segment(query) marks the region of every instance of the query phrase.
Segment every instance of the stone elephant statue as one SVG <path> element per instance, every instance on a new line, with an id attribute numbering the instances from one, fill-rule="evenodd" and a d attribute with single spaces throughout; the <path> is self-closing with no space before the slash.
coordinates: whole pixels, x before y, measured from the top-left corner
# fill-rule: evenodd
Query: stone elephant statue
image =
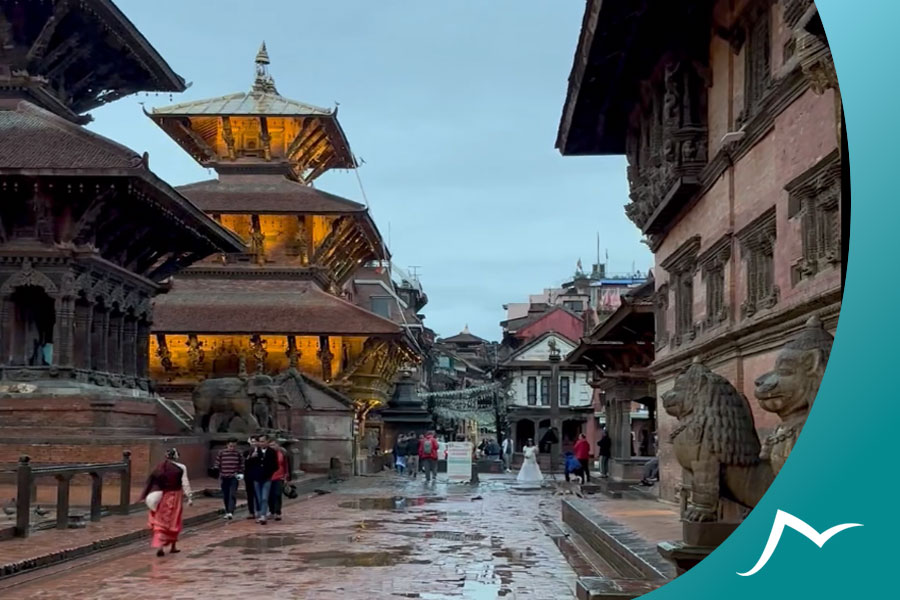
<path id="1" fill-rule="evenodd" d="M 208 432 L 211 418 L 214 414 L 224 414 L 226 417 L 220 426 L 220 430 L 226 430 L 233 416 L 240 416 L 248 425 L 250 429 L 249 433 L 260 429 L 260 423 L 253 411 L 260 404 L 265 405 L 279 399 L 279 390 L 271 376 L 258 374 L 246 378 L 230 377 L 208 379 L 199 384 L 193 391 L 192 398 L 194 407 L 195 429 L 201 432 Z"/>

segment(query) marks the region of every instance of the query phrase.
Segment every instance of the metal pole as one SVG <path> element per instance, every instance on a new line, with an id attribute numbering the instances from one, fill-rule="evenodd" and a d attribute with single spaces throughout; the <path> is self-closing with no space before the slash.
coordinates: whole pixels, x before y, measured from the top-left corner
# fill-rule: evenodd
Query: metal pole
<path id="1" fill-rule="evenodd" d="M 128 514 L 130 506 L 131 486 L 131 454 L 130 450 L 124 450 L 123 455 L 124 468 L 122 469 L 121 480 L 119 510 L 121 514 Z"/>
<path id="2" fill-rule="evenodd" d="M 551 428 L 558 440 L 557 444 L 551 444 L 550 453 L 551 474 L 556 474 L 558 463 L 558 455 L 562 440 L 561 435 L 559 397 L 559 362 L 561 358 L 559 354 L 555 352 L 551 352 L 550 358 L 551 364 L 550 400 Z"/>
<path id="3" fill-rule="evenodd" d="M 19 459 L 17 471 L 17 495 L 16 502 L 17 512 L 15 534 L 18 537 L 28 537 L 30 530 L 30 511 L 32 484 L 32 472 L 30 464 L 30 457 L 26 455 L 22 455 Z"/>

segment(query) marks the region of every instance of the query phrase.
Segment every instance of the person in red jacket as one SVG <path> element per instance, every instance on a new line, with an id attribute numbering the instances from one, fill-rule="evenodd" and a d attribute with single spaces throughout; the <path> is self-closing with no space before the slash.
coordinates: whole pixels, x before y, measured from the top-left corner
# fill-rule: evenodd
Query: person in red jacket
<path id="1" fill-rule="evenodd" d="M 426 483 L 430 482 L 433 478 L 436 482 L 438 454 L 438 442 L 434 435 L 434 431 L 428 431 L 423 439 L 419 443 L 418 452 L 421 464 L 426 476 Z"/>
<path id="2" fill-rule="evenodd" d="M 587 440 L 585 434 L 580 434 L 579 437 L 574 446 L 574 453 L 575 457 L 579 462 L 584 472 L 585 481 L 590 482 L 590 467 L 589 463 L 590 451 L 590 445 Z"/>

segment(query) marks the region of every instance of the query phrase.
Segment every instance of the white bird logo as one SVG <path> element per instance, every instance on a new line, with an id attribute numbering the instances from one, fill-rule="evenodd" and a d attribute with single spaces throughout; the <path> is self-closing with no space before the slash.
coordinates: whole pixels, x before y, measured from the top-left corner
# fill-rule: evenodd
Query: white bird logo
<path id="1" fill-rule="evenodd" d="M 766 545 L 760 558 L 754 567 L 748 572 L 736 574 L 743 576 L 752 576 L 763 568 L 776 549 L 785 527 L 789 527 L 805 536 L 820 548 L 831 538 L 838 533 L 847 529 L 862 526 L 861 524 L 850 523 L 837 525 L 821 533 L 802 520 L 781 510 L 777 510 L 776 516 Z"/>

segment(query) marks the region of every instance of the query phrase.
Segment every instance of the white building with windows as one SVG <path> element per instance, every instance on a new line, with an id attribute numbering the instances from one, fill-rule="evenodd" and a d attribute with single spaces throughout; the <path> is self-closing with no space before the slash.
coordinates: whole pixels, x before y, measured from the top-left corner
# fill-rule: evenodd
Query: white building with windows
<path id="1" fill-rule="evenodd" d="M 537 445 L 550 426 L 551 390 L 552 380 L 551 344 L 555 343 L 557 349 L 563 358 L 576 348 L 575 342 L 553 331 L 549 331 L 530 341 L 507 358 L 500 366 L 500 374 L 506 382 L 511 393 L 509 411 L 510 433 L 518 453 L 529 439 L 533 439 Z M 559 362 L 559 397 L 562 451 L 570 450 L 580 433 L 585 432 L 588 419 L 592 418 L 592 389 L 589 384 L 589 371 L 585 368 Z"/>

